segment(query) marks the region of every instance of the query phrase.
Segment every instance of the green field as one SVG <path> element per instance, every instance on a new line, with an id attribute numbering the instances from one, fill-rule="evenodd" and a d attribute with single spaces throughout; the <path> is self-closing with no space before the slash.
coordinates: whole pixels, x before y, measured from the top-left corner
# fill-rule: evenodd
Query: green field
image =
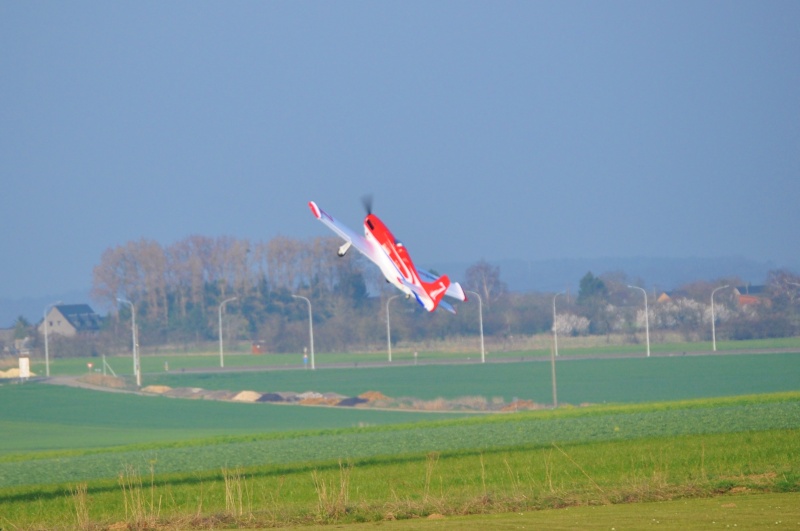
<path id="1" fill-rule="evenodd" d="M 796 395 L 771 395 L 763 399 L 720 399 L 703 402 L 678 402 L 655 408 L 649 405 L 581 409 L 496 416 L 484 418 L 367 427 L 365 418 L 387 423 L 410 419 L 413 414 L 398 418 L 394 412 L 249 404 L 229 404 L 121 395 L 100 408 L 105 413 L 95 419 L 80 418 L 77 413 L 96 392 L 28 386 L 21 392 L 3 390 L 3 398 L 19 403 L 37 392 L 59 400 L 64 407 L 58 417 L 54 410 L 50 426 L 39 416 L 38 429 L 45 433 L 38 453 L 25 429 L 32 427 L 14 416 L 4 414 L 3 431 L 10 434 L 6 455 L 0 457 L 0 486 L 46 483 L 113 477 L 129 463 L 138 467 L 156 461 L 156 472 L 182 472 L 264 464 L 282 465 L 309 461 L 345 458 L 350 459 L 429 451 L 486 450 L 529 444 L 544 445 L 554 441 L 565 443 L 618 440 L 709 433 L 732 433 L 750 430 L 791 429 L 800 427 L 800 398 Z M 362 427 L 315 431 L 298 431 L 327 415 L 337 416 L 343 414 L 351 415 L 347 420 L 357 420 Z M 228 435 L 219 436 L 221 429 L 200 418 L 204 409 L 208 420 L 217 416 L 219 426 L 229 426 Z M 119 412 L 137 410 L 141 416 L 127 420 Z M 269 418 L 285 424 L 267 428 Z M 237 409 L 253 416 L 229 415 Z M 297 420 L 292 427 L 285 422 L 291 416 Z M 53 448 L 57 440 L 63 440 L 59 449 Z"/>
<path id="2" fill-rule="evenodd" d="M 101 448 L 145 443 L 183 441 L 225 436 L 278 434 L 288 432 L 408 423 L 423 420 L 452 418 L 453 414 L 423 414 L 407 412 L 377 411 L 348 408 L 321 408 L 175 399 L 119 393 L 109 393 L 40 384 L 0 386 L 0 403 L 4 404 L 0 417 L 3 436 L 0 440 L 0 462 L 9 454 L 45 451 Z"/>
<path id="3" fill-rule="evenodd" d="M 425 413 L 175 399 L 73 389 L 37 383 L 0 385 L 0 528 L 102 527 L 121 521 L 135 528 L 237 527 L 408 519 L 439 513 L 449 516 L 703 497 L 725 493 L 798 492 L 800 486 L 800 356 L 790 354 L 559 360 L 559 402 L 596 405 L 506 414 Z M 348 396 L 373 389 L 395 396 L 411 395 L 424 397 L 476 395 L 530 398 L 546 404 L 551 396 L 548 362 L 192 374 L 150 374 L 144 383 L 222 389 L 334 391 Z"/>
<path id="4" fill-rule="evenodd" d="M 0 527 L 81 527 L 81 518 L 97 523 L 125 521 L 135 528 L 153 528 L 158 521 L 177 527 L 271 526 L 275 524 L 377 521 L 388 518 L 409 519 L 434 514 L 475 514 L 704 497 L 726 493 L 797 492 L 800 486 L 800 393 L 645 405 L 608 406 L 379 427 L 293 433 L 270 436 L 243 436 L 129 447 L 8 456 L 0 463 L 1 476 L 12 481 L 20 473 L 18 485 L 0 488 Z M 95 479 L 84 477 L 88 468 L 97 471 Z M 84 497 L 75 491 L 84 484 Z"/>
<path id="5" fill-rule="evenodd" d="M 194 369 L 216 369 L 221 365 L 216 345 L 211 345 L 211 349 L 199 348 L 189 350 L 155 351 L 143 353 L 141 361 L 143 373 L 163 373 L 166 365 L 173 372 Z M 619 355 L 636 357 L 644 355 L 644 345 L 627 344 L 617 345 L 608 344 L 601 338 L 559 338 L 559 354 L 563 357 L 575 357 L 590 358 L 611 355 Z M 254 355 L 248 354 L 243 346 L 234 350 L 227 346 L 224 362 L 226 368 L 260 367 L 269 368 L 303 368 L 302 355 L 298 353 Z M 393 359 L 397 364 L 414 363 L 414 349 L 418 354 L 416 359 L 422 363 L 480 359 L 480 351 L 464 352 L 444 350 L 431 350 L 426 348 L 412 349 L 407 347 L 402 349 L 393 348 Z M 733 341 L 717 341 L 718 352 L 749 350 L 755 352 L 782 350 L 800 353 L 800 337 L 759 340 Z M 382 351 L 363 353 L 316 353 L 316 363 L 320 366 L 335 364 L 346 364 L 354 367 L 359 364 L 387 362 L 387 352 Z M 102 370 L 102 357 L 72 358 L 59 358 L 56 352 L 50 360 L 50 375 L 79 375 L 88 372 L 87 364 L 91 363 L 94 370 Z M 550 339 L 537 337 L 535 341 L 549 345 L 544 348 L 495 352 L 489 352 L 486 357 L 490 361 L 500 358 L 522 359 L 527 360 L 550 358 Z M 673 354 L 711 352 L 711 342 L 677 343 L 654 343 L 650 345 L 653 355 L 668 353 Z M 130 353 L 117 356 L 107 357 L 106 361 L 113 371 L 121 376 L 132 374 L 132 361 Z M 32 358 L 31 370 L 40 375 L 45 373 L 44 359 Z M 588 345 L 570 346 L 573 339 L 576 343 L 588 341 Z"/>
<path id="6" fill-rule="evenodd" d="M 442 518 L 412 519 L 353 524 L 336 524 L 336 531 L 367 531 L 374 529 L 389 531 L 413 530 L 462 531 L 480 531 L 488 529 L 539 529 L 551 531 L 572 531 L 578 529 L 599 529 L 616 530 L 625 529 L 698 530 L 795 528 L 800 520 L 800 496 L 796 493 L 762 494 L 747 496 L 719 497 L 646 502 L 631 504 L 574 506 L 556 509 L 461 516 L 450 516 Z M 294 526 L 290 529 L 306 529 L 307 526 Z"/>
<path id="7" fill-rule="evenodd" d="M 765 355 L 705 356 L 563 360 L 557 362 L 557 383 L 558 399 L 560 404 L 643 402 L 788 391 L 800 389 L 800 354 L 770 354 Z M 174 387 L 198 387 L 215 390 L 296 391 L 336 392 L 351 397 L 373 389 L 391 397 L 413 396 L 420 399 L 453 398 L 468 395 L 488 397 L 503 397 L 508 403 L 515 398 L 527 399 L 543 404 L 552 404 L 551 367 L 547 362 L 409 366 L 377 368 L 321 369 L 314 371 L 269 371 L 237 373 L 173 374 L 152 374 L 145 378 L 143 385 L 158 384 Z"/>
<path id="8" fill-rule="evenodd" d="M 441 397 L 448 399 L 465 396 L 501 397 L 507 402 L 517 398 L 544 404 L 552 404 L 552 388 L 549 362 L 540 360 L 517 363 L 502 363 L 367 367 L 354 365 L 345 368 L 308 370 L 260 370 L 244 372 L 185 372 L 173 370 L 174 360 L 167 371 L 144 373 L 142 386 L 158 384 L 173 387 L 199 387 L 211 390 L 252 390 L 261 392 L 292 391 L 336 392 L 351 397 L 372 390 L 394 398 L 407 397 L 429 400 Z M 800 379 L 800 353 L 774 354 L 744 354 L 721 356 L 684 355 L 661 357 L 559 359 L 557 363 L 558 402 L 562 404 L 643 402 L 797 390 Z M 200 357 L 207 362 L 214 358 Z"/>

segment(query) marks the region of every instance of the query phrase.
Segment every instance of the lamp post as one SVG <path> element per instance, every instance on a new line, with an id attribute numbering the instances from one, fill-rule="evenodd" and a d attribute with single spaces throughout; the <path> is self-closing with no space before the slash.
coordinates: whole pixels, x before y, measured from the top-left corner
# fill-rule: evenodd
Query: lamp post
<path id="1" fill-rule="evenodd" d="M 556 298 L 560 295 L 564 294 L 564 292 L 559 292 L 554 295 L 553 300 L 553 323 L 554 345 L 554 355 L 558 357 L 557 329 L 556 326 L 557 317 L 556 312 Z"/>
<path id="2" fill-rule="evenodd" d="M 479 326 L 481 342 L 481 362 L 485 364 L 485 355 L 484 336 L 482 318 L 482 300 L 480 296 L 477 292 L 469 290 L 465 290 L 469 293 L 475 294 L 477 296 L 479 303 Z"/>
<path id="3" fill-rule="evenodd" d="M 233 301 L 237 299 L 237 297 L 232 297 L 223 301 L 220 305 L 218 310 L 219 322 L 218 320 L 219 328 L 219 337 L 220 359 L 220 368 L 224 367 L 223 346 L 222 316 L 222 310 L 226 303 Z"/>
<path id="4" fill-rule="evenodd" d="M 557 409 L 557 394 L 556 373 L 555 358 L 558 354 L 556 318 L 556 307 L 555 303 L 558 296 L 565 292 L 559 292 L 554 295 L 553 300 L 553 322 L 554 344 L 554 348 L 551 352 L 551 377 L 552 385 L 553 407 Z"/>
<path id="5" fill-rule="evenodd" d="M 647 348 L 646 353 L 647 357 L 650 357 L 650 351 L 649 328 L 649 321 L 647 299 L 647 295 L 646 291 L 642 288 L 637 286 L 629 285 L 627 286 L 632 289 L 637 289 L 643 292 L 644 296 L 645 310 L 646 339 Z"/>
<path id="6" fill-rule="evenodd" d="M 714 299 L 714 295 L 716 291 L 729 287 L 729 285 L 725 285 L 716 288 L 712 290 L 711 297 L 711 313 L 712 335 L 712 351 L 716 352 L 715 322 Z"/>
<path id="7" fill-rule="evenodd" d="M 141 378 L 140 363 L 138 355 L 138 346 L 135 319 L 135 307 L 132 302 L 121 298 L 117 298 L 118 301 L 129 305 L 131 309 L 132 327 L 132 339 L 133 361 L 133 369 L 136 380 L 137 387 L 141 387 Z"/>
<path id="8" fill-rule="evenodd" d="M 310 345 L 311 359 L 311 369 L 314 370 L 315 368 L 314 348 L 313 333 L 313 326 L 312 309 L 310 300 L 306 297 L 292 294 L 292 298 L 303 299 L 308 304 L 309 324 Z"/>
<path id="9" fill-rule="evenodd" d="M 45 307 L 44 314 L 44 329 L 45 351 L 46 373 L 46 377 L 50 377 L 49 360 L 49 328 L 47 316 L 51 308 L 61 303 L 59 300 L 58 302 L 50 304 Z"/>
<path id="10" fill-rule="evenodd" d="M 390 321 L 389 305 L 391 301 L 400 295 L 394 295 L 389 298 L 386 304 L 387 333 L 387 344 L 388 358 L 388 362 L 392 362 L 391 340 Z"/>

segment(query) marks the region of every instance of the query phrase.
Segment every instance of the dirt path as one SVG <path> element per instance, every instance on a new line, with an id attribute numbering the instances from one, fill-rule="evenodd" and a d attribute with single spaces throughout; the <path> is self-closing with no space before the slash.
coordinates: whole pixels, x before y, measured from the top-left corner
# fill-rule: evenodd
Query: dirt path
<path id="1" fill-rule="evenodd" d="M 36 378 L 35 381 L 47 384 L 64 386 L 98 391 L 118 393 L 124 393 L 151 396 L 147 393 L 144 393 L 138 390 L 123 388 L 110 387 L 94 384 L 80 380 L 81 376 L 54 376 L 47 378 Z"/>

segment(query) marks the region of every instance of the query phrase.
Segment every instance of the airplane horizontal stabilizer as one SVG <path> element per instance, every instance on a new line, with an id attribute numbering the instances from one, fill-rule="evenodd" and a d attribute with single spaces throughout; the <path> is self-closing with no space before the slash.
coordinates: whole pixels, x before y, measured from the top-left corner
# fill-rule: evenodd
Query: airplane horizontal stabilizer
<path id="1" fill-rule="evenodd" d="M 426 282 L 422 281 L 420 282 L 429 300 L 429 304 L 425 304 L 426 309 L 429 311 L 434 311 L 444 296 L 450 284 L 449 278 L 444 274 L 433 282 Z"/>
<path id="2" fill-rule="evenodd" d="M 449 312 L 453 314 L 457 313 L 455 308 L 450 304 L 444 300 L 440 300 L 439 305 L 439 307 L 444 309 Z"/>
<path id="3" fill-rule="evenodd" d="M 467 299 L 466 295 L 461 285 L 457 282 L 452 282 L 449 287 L 445 294 L 450 297 L 452 297 L 461 301 L 466 301 Z"/>
<path id="4" fill-rule="evenodd" d="M 452 282 L 445 293 L 446 296 L 454 298 L 461 301 L 466 301 L 467 298 L 463 289 L 458 282 Z M 433 274 L 426 270 L 417 267 L 417 271 L 421 280 L 425 282 L 435 282 L 436 278 Z"/>

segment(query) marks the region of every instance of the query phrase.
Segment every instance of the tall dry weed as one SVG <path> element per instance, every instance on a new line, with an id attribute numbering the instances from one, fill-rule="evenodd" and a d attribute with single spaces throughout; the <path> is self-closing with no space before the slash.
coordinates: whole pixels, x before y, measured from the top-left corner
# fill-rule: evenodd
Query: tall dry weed
<path id="1" fill-rule="evenodd" d="M 522 481 L 520 480 L 517 472 L 512 468 L 507 459 L 504 459 L 503 461 L 509 477 L 511 488 L 511 494 L 513 499 L 523 499 L 526 497 L 523 491 Z"/>
<path id="2" fill-rule="evenodd" d="M 73 502 L 75 509 L 77 524 L 77 529 L 86 530 L 91 529 L 91 524 L 88 512 L 88 504 L 87 483 L 79 483 L 70 489 Z"/>
<path id="3" fill-rule="evenodd" d="M 441 455 L 437 452 L 429 452 L 426 457 L 425 477 L 423 495 L 423 503 L 428 504 L 430 500 L 430 486 L 434 471 Z"/>
<path id="4" fill-rule="evenodd" d="M 341 460 L 339 462 L 339 478 L 338 487 L 332 478 L 329 484 L 316 470 L 312 471 L 312 478 L 318 501 L 317 510 L 317 518 L 323 521 L 335 520 L 347 514 L 349 503 L 350 474 L 354 465 L 350 463 L 345 466 Z"/>
<path id="5" fill-rule="evenodd" d="M 160 515 L 161 499 L 160 494 L 157 504 L 155 497 L 154 464 L 150 463 L 150 501 L 146 501 L 146 496 L 138 469 L 131 465 L 127 465 L 118 477 L 118 482 L 122 490 L 125 512 L 125 519 L 133 529 L 150 528 L 155 526 Z"/>
<path id="6" fill-rule="evenodd" d="M 240 467 L 232 470 L 225 468 L 222 469 L 225 492 L 225 511 L 227 515 L 236 518 L 242 518 L 246 512 L 248 517 L 252 519 L 252 491 Z"/>

